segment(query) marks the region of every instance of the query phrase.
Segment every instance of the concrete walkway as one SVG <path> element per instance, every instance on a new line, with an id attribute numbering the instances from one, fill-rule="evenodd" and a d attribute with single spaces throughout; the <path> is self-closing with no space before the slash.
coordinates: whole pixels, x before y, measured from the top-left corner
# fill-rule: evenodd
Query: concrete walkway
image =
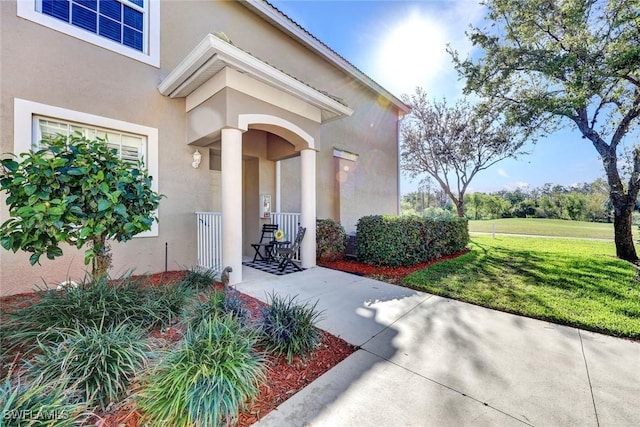
<path id="1" fill-rule="evenodd" d="M 361 348 L 287 401 L 259 422 L 259 426 L 503 426 L 640 426 L 640 343 L 625 340 L 504 313 L 320 267 L 280 277 L 244 267 L 244 281 L 237 289 L 265 301 L 267 293 L 276 292 L 281 295 L 298 295 L 300 301 L 319 301 L 318 307 L 325 311 L 320 327 Z"/>

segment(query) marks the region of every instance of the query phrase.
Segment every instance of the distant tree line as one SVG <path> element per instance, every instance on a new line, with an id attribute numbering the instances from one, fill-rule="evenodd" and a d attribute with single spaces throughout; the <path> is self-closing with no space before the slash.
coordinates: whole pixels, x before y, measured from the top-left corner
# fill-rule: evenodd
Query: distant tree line
<path id="1" fill-rule="evenodd" d="M 525 218 L 542 218 L 597 222 L 613 222 L 613 208 L 609 196 L 609 188 L 606 180 L 601 178 L 591 183 L 584 183 L 568 187 L 547 183 L 540 187 L 530 188 L 520 188 L 513 190 L 502 190 L 490 193 L 473 193 L 465 195 L 464 206 L 465 216 L 470 219 Z M 445 212 L 455 212 L 455 208 L 439 188 L 423 185 L 419 190 L 406 194 L 402 200 L 402 213 L 430 216 L 441 216 Z"/>

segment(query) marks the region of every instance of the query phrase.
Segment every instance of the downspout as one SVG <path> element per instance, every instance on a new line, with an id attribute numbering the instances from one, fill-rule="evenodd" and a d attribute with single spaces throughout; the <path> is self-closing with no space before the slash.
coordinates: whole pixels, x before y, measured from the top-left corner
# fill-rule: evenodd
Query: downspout
<path id="1" fill-rule="evenodd" d="M 400 171 L 401 163 L 401 148 L 400 137 L 401 133 L 400 128 L 400 122 L 404 116 L 399 112 L 398 117 L 396 124 L 397 154 L 397 215 L 401 215 L 401 202 L 402 198 L 401 193 L 401 169 Z"/>

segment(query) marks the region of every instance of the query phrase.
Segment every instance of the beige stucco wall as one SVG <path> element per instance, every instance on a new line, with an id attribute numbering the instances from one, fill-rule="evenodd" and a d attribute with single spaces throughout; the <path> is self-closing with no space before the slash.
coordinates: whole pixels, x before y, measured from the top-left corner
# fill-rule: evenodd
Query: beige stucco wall
<path id="1" fill-rule="evenodd" d="M 186 144 L 188 133 L 184 99 L 171 99 L 160 95 L 156 87 L 207 33 L 224 31 L 235 45 L 317 88 L 343 98 L 354 111 L 353 116 L 322 125 L 314 135 L 319 150 L 317 158 L 317 217 L 336 217 L 333 147 L 337 146 L 359 154 L 359 164 L 354 177 L 353 212 L 344 212 L 342 220 L 351 225 L 360 216 L 370 213 L 395 213 L 397 205 L 397 152 L 392 144 L 396 139 L 396 112 L 376 101 L 377 95 L 266 22 L 245 7 L 234 2 L 204 1 L 161 1 L 161 62 L 158 68 L 131 59 L 16 16 L 16 1 L 0 1 L 0 152 L 13 152 L 13 99 L 18 98 L 151 127 L 159 130 L 159 191 L 166 196 L 159 208 L 159 237 L 137 238 L 124 244 L 114 244 L 112 275 L 117 275 L 133 269 L 138 273 L 163 271 L 165 263 L 165 242 L 168 247 L 168 267 L 172 270 L 193 266 L 196 261 L 194 212 L 220 208 L 220 192 L 214 185 L 219 182 L 219 172 L 210 171 L 208 148 L 200 148 L 203 158 L 199 170 L 191 167 L 193 147 Z M 50 283 L 83 276 L 82 254 L 74 250 L 65 250 L 65 256 L 53 262 L 45 260 L 41 266 L 29 267 L 28 255 L 11 253 L 0 248 L 0 294 L 28 291 L 43 278 Z M 299 159 L 293 158 L 282 162 L 283 211 L 299 211 Z M 275 195 L 275 171 L 273 159 L 268 160 L 268 151 L 252 155 L 245 151 L 245 155 L 256 158 L 258 169 L 250 178 L 258 181 L 257 192 Z M 246 240 L 255 237 L 262 221 L 245 226 Z M 4 221 L 8 214 L 1 194 L 0 221 Z M 270 146 L 273 153 L 280 153 L 279 141 Z M 240 105 L 247 106 L 251 101 L 244 100 Z M 301 118 L 289 116 L 294 121 Z"/>
<path id="2" fill-rule="evenodd" d="M 211 192 L 208 188 L 208 160 L 203 157 L 203 165 L 197 170 L 191 167 L 193 148 L 185 144 L 184 99 L 168 99 L 158 92 L 157 85 L 169 71 L 150 66 L 18 17 L 16 17 L 16 1 L 1 1 L 0 6 L 1 55 L 0 72 L 1 115 L 0 120 L 0 152 L 13 152 L 13 99 L 18 98 L 159 129 L 159 170 L 158 183 L 159 191 L 166 196 L 159 206 L 159 237 L 135 238 L 125 244 L 114 244 L 112 275 L 118 275 L 132 269 L 139 273 L 163 271 L 164 267 L 165 243 L 168 244 L 168 269 L 180 269 L 194 265 L 196 257 L 194 211 L 210 209 Z M 83 255 L 75 250 L 65 250 L 65 257 L 55 261 L 44 261 L 41 266 L 29 267 L 28 256 L 12 253 L 0 248 L 0 293 L 5 294 L 27 291 L 44 279 L 51 285 L 69 277 L 79 280 L 84 274 Z M 0 220 L 4 221 L 9 213 L 3 202 L 0 211 Z"/>

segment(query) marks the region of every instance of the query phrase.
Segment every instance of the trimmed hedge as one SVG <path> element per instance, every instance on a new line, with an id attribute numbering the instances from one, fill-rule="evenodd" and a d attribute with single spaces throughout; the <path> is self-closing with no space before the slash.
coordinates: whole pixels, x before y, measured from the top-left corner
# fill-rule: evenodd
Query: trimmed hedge
<path id="1" fill-rule="evenodd" d="M 385 216 L 376 215 L 362 217 L 357 224 L 357 256 L 360 261 L 375 265 L 396 266 L 409 266 L 439 258 L 439 257 L 457 252 L 465 248 L 469 241 L 468 222 L 466 218 L 441 219 L 433 219 L 414 216 Z"/>

